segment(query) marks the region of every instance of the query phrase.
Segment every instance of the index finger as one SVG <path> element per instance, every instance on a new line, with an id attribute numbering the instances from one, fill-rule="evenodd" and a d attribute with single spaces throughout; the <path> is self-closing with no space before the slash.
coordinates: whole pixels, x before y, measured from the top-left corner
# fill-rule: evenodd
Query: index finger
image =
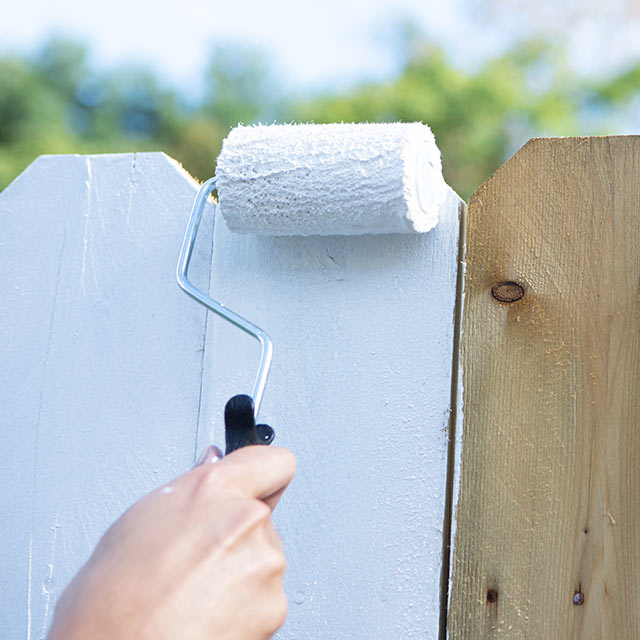
<path id="1" fill-rule="evenodd" d="M 254 445 L 241 448 L 226 456 L 215 464 L 216 472 L 229 474 L 233 486 L 243 495 L 265 501 L 273 509 L 282 494 L 293 478 L 296 468 L 296 461 L 294 456 L 287 448 L 259 445 Z"/>

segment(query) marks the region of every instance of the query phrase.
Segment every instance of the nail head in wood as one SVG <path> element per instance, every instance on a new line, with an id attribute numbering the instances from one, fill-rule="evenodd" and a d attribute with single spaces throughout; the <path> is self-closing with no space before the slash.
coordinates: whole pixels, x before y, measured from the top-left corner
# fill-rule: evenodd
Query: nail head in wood
<path id="1" fill-rule="evenodd" d="M 524 287 L 516 282 L 510 281 L 505 281 L 497 284 L 492 287 L 491 291 L 493 298 L 503 303 L 512 303 L 521 299 L 524 295 Z"/>

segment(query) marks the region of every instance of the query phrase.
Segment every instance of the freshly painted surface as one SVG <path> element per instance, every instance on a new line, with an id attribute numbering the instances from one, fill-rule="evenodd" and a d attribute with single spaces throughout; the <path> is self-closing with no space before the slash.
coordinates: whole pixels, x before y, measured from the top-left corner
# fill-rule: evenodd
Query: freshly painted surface
<path id="1" fill-rule="evenodd" d="M 0 490 L 4 513 L 0 528 L 4 582 L 0 600 L 0 627 L 7 638 L 44 638 L 58 596 L 110 523 L 140 495 L 191 466 L 195 452 L 213 439 L 223 444 L 222 407 L 231 394 L 250 390 L 257 360 L 257 343 L 210 315 L 180 291 L 175 282 L 175 264 L 196 184 L 162 153 L 133 155 L 42 157 L 0 195 L 0 272 L 3 276 L 0 300 L 0 405 L 3 409 Z M 288 238 L 234 235 L 219 221 L 211 276 L 212 294 L 266 328 L 275 340 L 275 360 L 261 418 L 275 426 L 278 443 L 292 448 L 299 460 L 299 475 L 275 515 L 291 565 L 286 579 L 291 615 L 279 638 L 437 638 L 438 625 L 460 202 L 451 192 L 440 212 L 440 224 L 426 235 Z M 211 275 L 211 213 L 202 226 L 190 276 L 205 288 Z"/>
<path id="2" fill-rule="evenodd" d="M 275 514 L 288 556 L 286 584 L 290 605 L 289 620 L 278 635 L 279 639 L 437 639 L 441 569 L 459 229 L 460 200 L 450 191 L 441 209 L 439 225 L 428 234 L 337 237 L 262 237 L 230 233 L 221 217 L 217 217 L 211 295 L 267 330 L 275 342 L 274 362 L 260 417 L 276 429 L 276 444 L 290 447 L 298 457 L 298 474 Z M 224 442 L 222 411 L 229 396 L 251 390 L 259 353 L 257 342 L 215 317 L 209 323 L 200 445 Z"/>
<path id="3" fill-rule="evenodd" d="M 175 282 L 175 266 L 190 206 L 198 186 L 177 164 L 162 153 L 101 156 L 52 156 L 39 158 L 0 195 L 0 399 L 2 431 L 0 457 L 1 546 L 0 634 L 4 638 L 43 639 L 58 595 L 87 557 L 105 529 L 122 511 L 145 492 L 189 468 L 194 459 L 200 397 L 206 317 L 204 311 L 180 291 Z M 195 282 L 207 283 L 211 261 L 211 224 L 204 226 L 192 273 Z"/>

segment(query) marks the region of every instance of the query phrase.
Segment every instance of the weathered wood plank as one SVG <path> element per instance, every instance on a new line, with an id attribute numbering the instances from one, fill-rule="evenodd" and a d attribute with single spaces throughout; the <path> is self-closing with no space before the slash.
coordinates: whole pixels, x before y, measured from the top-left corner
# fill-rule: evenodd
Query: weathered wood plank
<path id="1" fill-rule="evenodd" d="M 0 195 L 0 404 L 2 439 L 0 454 L 0 522 L 2 582 L 0 593 L 0 626 L 2 638 L 44 638 L 57 597 L 113 519 L 144 492 L 189 468 L 193 460 L 199 412 L 206 314 L 180 291 L 175 281 L 175 267 L 189 210 L 198 185 L 172 160 L 160 153 L 104 156 L 55 156 L 39 158 Z M 194 277 L 202 283 L 208 281 L 211 261 L 211 227 L 207 225 L 194 261 Z"/>
<path id="2" fill-rule="evenodd" d="M 452 639 L 508 638 L 549 639 L 582 638 L 640 638 L 640 168 L 640 137 L 632 137 L 541 139 L 531 141 L 473 195 L 468 209 L 467 272 L 463 329 L 464 435 L 449 630 Z M 490 290 L 501 281 L 513 281 L 523 286 L 525 295 L 515 302 L 497 302 Z M 514 297 L 515 287 L 502 287 L 497 297 Z"/>
<path id="3" fill-rule="evenodd" d="M 277 636 L 283 639 L 363 638 L 384 640 L 438 637 L 443 534 L 459 228 L 460 201 L 452 192 L 442 209 L 439 225 L 426 235 L 269 238 L 232 234 L 217 220 L 211 294 L 270 333 L 274 341 L 274 364 L 260 417 L 276 429 L 276 443 L 290 447 L 298 458 L 300 471 L 275 514 L 288 556 L 286 583 L 290 604 L 289 620 Z M 257 343 L 216 317 L 211 323 L 213 333 L 209 389 L 214 390 L 209 401 L 216 440 L 222 443 L 222 408 L 233 393 L 250 392 L 259 352 Z M 213 436 L 202 432 L 202 444 Z"/>

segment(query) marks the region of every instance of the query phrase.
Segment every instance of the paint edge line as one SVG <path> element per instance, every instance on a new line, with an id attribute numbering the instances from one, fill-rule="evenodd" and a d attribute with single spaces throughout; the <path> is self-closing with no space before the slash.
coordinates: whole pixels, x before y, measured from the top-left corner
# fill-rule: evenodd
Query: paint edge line
<path id="1" fill-rule="evenodd" d="M 448 429 L 447 465 L 443 529 L 442 560 L 440 582 L 440 593 L 439 640 L 447 640 L 448 607 L 451 564 L 452 542 L 453 500 L 454 494 L 456 450 L 458 422 L 463 413 L 458 411 L 459 387 L 461 375 L 460 366 L 460 355 L 465 278 L 466 224 L 467 204 L 461 201 L 459 211 L 459 230 L 456 285 L 456 300 L 454 310 L 454 327 L 451 381 L 450 411 Z"/>

